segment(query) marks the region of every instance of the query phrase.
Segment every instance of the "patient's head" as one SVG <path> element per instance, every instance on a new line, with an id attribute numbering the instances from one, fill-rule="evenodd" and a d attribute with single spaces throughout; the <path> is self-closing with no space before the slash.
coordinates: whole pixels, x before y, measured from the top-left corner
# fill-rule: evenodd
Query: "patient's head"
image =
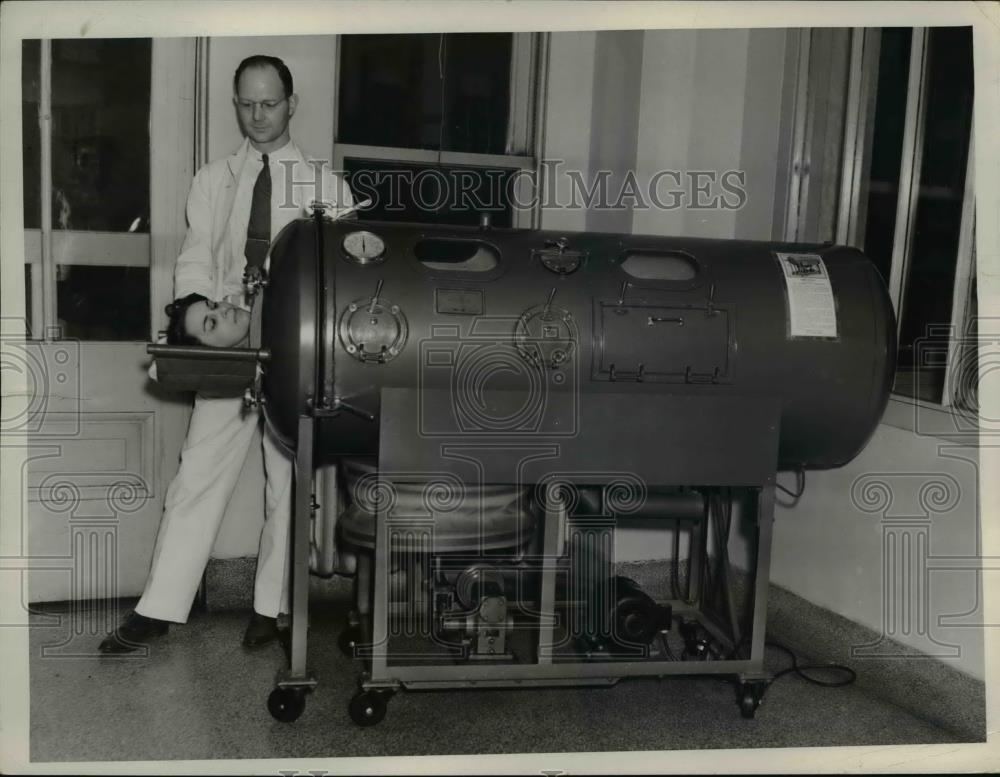
<path id="1" fill-rule="evenodd" d="M 248 336 L 250 321 L 250 312 L 226 302 L 214 302 L 199 294 L 190 294 L 167 305 L 166 310 L 169 320 L 167 331 L 167 343 L 173 345 L 200 345 L 218 347 L 233 347 L 244 343 Z"/>

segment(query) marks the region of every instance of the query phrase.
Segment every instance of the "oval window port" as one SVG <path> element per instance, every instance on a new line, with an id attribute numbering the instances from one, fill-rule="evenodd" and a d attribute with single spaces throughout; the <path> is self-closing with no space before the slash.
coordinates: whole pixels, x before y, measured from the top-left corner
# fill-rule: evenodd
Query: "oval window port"
<path id="1" fill-rule="evenodd" d="M 472 240 L 425 238 L 417 242 L 414 248 L 414 256 L 425 268 L 437 271 L 476 272 L 488 272 L 495 269 L 499 263 L 499 257 L 495 248 L 485 242 Z"/>
<path id="2" fill-rule="evenodd" d="M 675 282 L 690 282 L 695 280 L 700 272 L 698 262 L 688 253 L 677 250 L 627 250 L 620 268 L 632 277 L 641 280 L 651 280 Z"/>

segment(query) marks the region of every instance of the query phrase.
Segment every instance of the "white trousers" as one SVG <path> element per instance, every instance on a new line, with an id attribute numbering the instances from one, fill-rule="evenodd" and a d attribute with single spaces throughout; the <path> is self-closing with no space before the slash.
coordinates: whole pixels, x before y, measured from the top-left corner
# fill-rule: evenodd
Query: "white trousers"
<path id="1" fill-rule="evenodd" d="M 187 437 L 182 448 L 180 467 L 168 489 L 149 576 L 135 612 L 148 617 L 181 623 L 186 622 L 229 501 L 233 492 L 261 416 L 259 410 L 245 410 L 242 398 L 213 398 L 200 395 L 196 397 Z M 265 475 L 265 523 L 261 534 L 254 593 L 254 610 L 263 616 L 276 617 L 279 612 L 287 612 L 289 570 L 288 555 L 293 462 L 272 436 L 265 424 L 263 445 Z"/>

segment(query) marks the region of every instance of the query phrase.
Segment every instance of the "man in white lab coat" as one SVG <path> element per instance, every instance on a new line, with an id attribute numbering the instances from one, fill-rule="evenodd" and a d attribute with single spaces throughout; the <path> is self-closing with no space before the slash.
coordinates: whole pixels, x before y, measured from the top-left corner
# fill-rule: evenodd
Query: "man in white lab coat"
<path id="1" fill-rule="evenodd" d="M 350 206 L 349 189 L 325 164 L 310 161 L 290 139 L 289 124 L 298 104 L 289 70 L 279 58 L 257 55 L 242 61 L 234 74 L 234 102 L 246 140 L 234 154 L 206 165 L 196 175 L 187 201 L 188 232 L 175 269 L 175 299 L 197 294 L 206 298 L 186 316 L 188 334 L 205 345 L 234 345 L 220 340 L 235 329 L 246 328 L 250 314 L 240 306 L 244 271 L 252 251 L 266 250 L 270 241 L 314 200 L 323 200 L 340 210 Z M 224 514 L 261 416 L 258 411 L 245 409 L 241 398 L 215 398 L 198 394 L 195 403 L 177 474 L 169 487 L 149 577 L 136 609 L 100 644 L 101 653 L 126 653 L 167 632 L 170 623 L 185 623 Z M 244 646 L 253 648 L 277 638 L 276 617 L 288 607 L 288 556 L 292 463 L 265 427 L 263 437 L 265 473 L 265 524 L 261 535 L 254 593 L 254 612 L 244 636 Z"/>

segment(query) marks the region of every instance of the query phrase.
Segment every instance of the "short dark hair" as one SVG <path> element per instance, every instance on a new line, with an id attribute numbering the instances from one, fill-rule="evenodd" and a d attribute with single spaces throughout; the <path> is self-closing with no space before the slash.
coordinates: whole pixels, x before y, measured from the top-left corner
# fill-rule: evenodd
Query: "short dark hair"
<path id="1" fill-rule="evenodd" d="M 234 74 L 233 87 L 234 94 L 238 94 L 238 81 L 244 70 L 253 67 L 264 67 L 269 66 L 275 69 L 283 85 L 286 99 L 294 93 L 293 84 L 293 79 L 290 71 L 283 61 L 279 58 L 271 56 L 256 54 L 248 57 L 241 61 Z"/>
<path id="2" fill-rule="evenodd" d="M 197 293 L 192 293 L 175 300 L 164 308 L 169 320 L 166 332 L 168 345 L 202 345 L 201 340 L 187 332 L 185 325 L 185 319 L 188 309 L 191 305 L 201 301 L 208 301 L 206 297 Z"/>

